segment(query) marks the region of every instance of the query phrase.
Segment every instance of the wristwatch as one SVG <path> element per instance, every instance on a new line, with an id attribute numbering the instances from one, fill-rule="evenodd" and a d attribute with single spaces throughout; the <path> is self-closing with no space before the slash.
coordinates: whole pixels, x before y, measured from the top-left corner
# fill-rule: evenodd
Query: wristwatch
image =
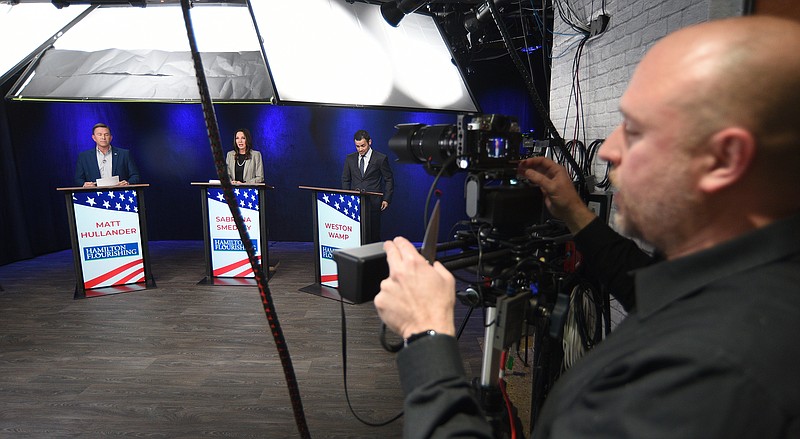
<path id="1" fill-rule="evenodd" d="M 423 338 L 427 336 L 434 336 L 438 333 L 434 330 L 429 330 L 422 332 L 413 334 L 408 337 L 409 338 L 404 339 L 404 347 L 408 346 L 413 342 L 419 339 Z"/>

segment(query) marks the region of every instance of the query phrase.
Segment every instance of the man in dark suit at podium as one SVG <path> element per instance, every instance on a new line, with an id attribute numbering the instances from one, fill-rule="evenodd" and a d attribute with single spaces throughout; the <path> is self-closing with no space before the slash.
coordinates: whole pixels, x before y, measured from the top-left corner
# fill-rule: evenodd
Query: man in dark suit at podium
<path id="1" fill-rule="evenodd" d="M 95 142 L 95 148 L 81 152 L 78 156 L 74 178 L 76 186 L 89 187 L 96 186 L 96 181 L 100 178 L 119 176 L 119 185 L 138 184 L 140 179 L 139 172 L 128 150 L 111 146 L 112 135 L 108 126 L 102 123 L 98 123 L 93 126 L 92 137 Z"/>
<path id="2" fill-rule="evenodd" d="M 386 209 L 391 201 L 393 190 L 393 175 L 386 155 L 371 149 L 371 138 L 366 130 L 358 130 L 353 137 L 357 151 L 346 156 L 342 177 L 342 188 L 348 190 L 356 190 L 370 192 L 383 192 L 383 197 L 369 196 L 371 233 L 367 242 L 380 242 L 380 216 L 382 211 Z"/>

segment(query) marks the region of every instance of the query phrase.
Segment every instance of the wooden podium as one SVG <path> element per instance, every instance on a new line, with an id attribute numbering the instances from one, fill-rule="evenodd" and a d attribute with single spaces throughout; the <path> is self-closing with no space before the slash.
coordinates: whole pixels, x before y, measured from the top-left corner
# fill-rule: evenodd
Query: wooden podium
<path id="1" fill-rule="evenodd" d="M 300 291 L 333 299 L 339 300 L 337 266 L 332 255 L 334 250 L 358 247 L 368 242 L 371 230 L 370 217 L 370 204 L 368 200 L 370 196 L 382 196 L 382 193 L 307 186 L 299 186 L 300 189 L 307 190 L 311 192 L 315 256 L 315 283 L 299 289 Z"/>
<path id="2" fill-rule="evenodd" d="M 75 299 L 110 295 L 135 291 L 156 287 L 150 268 L 144 190 L 149 184 L 136 184 L 125 186 L 101 187 L 69 187 L 56 189 L 65 195 L 76 276 Z"/>
<path id="3" fill-rule="evenodd" d="M 203 284 L 237 286 L 251 286 L 256 285 L 255 275 L 253 271 L 228 205 L 223 196 L 222 186 L 218 183 L 208 183 L 201 182 L 190 184 L 201 188 L 201 203 L 202 207 L 206 269 L 205 277 L 198 283 Z M 274 187 L 263 184 L 234 184 L 234 192 L 240 210 L 262 270 L 268 266 L 265 278 L 269 278 L 276 269 L 278 261 L 269 259 L 268 222 L 266 190 Z"/>

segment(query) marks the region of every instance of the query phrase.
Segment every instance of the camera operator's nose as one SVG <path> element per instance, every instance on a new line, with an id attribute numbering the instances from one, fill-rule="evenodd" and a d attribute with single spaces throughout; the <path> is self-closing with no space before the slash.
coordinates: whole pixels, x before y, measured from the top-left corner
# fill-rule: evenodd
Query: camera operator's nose
<path id="1" fill-rule="evenodd" d="M 599 157 L 614 166 L 619 164 L 621 144 L 622 142 L 622 132 L 623 128 L 620 123 L 611 133 L 602 144 L 598 152 L 598 157 Z"/>

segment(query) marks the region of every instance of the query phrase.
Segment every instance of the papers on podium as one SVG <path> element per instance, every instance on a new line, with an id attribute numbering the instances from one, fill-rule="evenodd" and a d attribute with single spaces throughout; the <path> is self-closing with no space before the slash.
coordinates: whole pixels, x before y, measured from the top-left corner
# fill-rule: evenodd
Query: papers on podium
<path id="1" fill-rule="evenodd" d="M 111 176 L 113 177 L 103 178 L 99 178 L 96 182 L 97 186 L 100 187 L 106 187 L 115 186 L 119 185 L 119 177 L 117 176 Z"/>

